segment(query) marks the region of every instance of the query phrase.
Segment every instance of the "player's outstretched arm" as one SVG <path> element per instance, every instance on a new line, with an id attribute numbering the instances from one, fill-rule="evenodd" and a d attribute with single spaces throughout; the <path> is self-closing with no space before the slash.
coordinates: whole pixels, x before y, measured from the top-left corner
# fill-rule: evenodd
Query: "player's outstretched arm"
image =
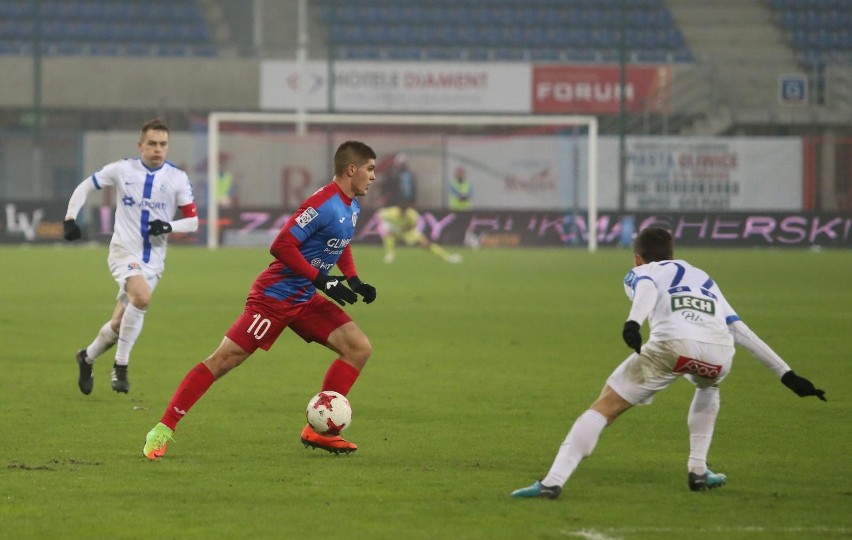
<path id="1" fill-rule="evenodd" d="M 767 344 L 761 339 L 740 319 L 728 325 L 729 330 L 734 338 L 736 344 L 745 347 L 751 354 L 779 376 L 782 383 L 790 389 L 800 397 L 815 396 L 826 402 L 823 390 L 818 389 L 807 379 L 796 375 L 787 363 Z"/>

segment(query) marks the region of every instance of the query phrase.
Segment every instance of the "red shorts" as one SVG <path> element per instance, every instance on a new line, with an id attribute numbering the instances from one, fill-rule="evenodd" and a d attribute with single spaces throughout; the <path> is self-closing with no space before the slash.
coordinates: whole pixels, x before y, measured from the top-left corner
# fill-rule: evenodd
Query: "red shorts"
<path id="1" fill-rule="evenodd" d="M 269 350 L 285 328 L 289 327 L 307 342 L 315 341 L 326 345 L 328 336 L 336 329 L 353 320 L 338 305 L 319 294 L 314 294 L 309 301 L 296 304 L 290 304 L 272 299 L 268 303 L 248 302 L 243 313 L 226 332 L 226 336 L 246 351 L 252 353 L 258 349 Z"/>

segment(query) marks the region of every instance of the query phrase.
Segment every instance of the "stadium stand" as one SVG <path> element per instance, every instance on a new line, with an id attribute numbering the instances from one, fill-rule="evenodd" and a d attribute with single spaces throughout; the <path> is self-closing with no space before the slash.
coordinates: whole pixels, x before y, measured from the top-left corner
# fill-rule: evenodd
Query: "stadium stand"
<path id="1" fill-rule="evenodd" d="M 622 22 L 620 0 L 440 0 L 427 3 L 413 0 L 323 0 L 324 19 L 328 27 L 329 39 L 337 58 L 355 60 L 375 59 L 398 60 L 479 60 L 603 62 L 619 61 L 622 23 L 626 29 L 626 48 L 631 62 L 691 62 L 693 57 L 672 15 L 662 0 L 630 0 Z M 353 20 L 368 21 L 372 24 L 352 24 Z"/>
<path id="2" fill-rule="evenodd" d="M 803 64 L 808 65 L 852 61 L 852 0 L 770 0 L 770 5 L 777 14 L 777 23 L 789 34 L 791 46 L 800 54 Z"/>
<path id="3" fill-rule="evenodd" d="M 37 40 L 42 54 L 51 55 L 214 56 L 218 52 L 200 8 L 195 0 L 179 0 L 140 2 L 129 0 L 87 0 L 83 1 L 63 0 L 3 0 L 0 4 L 0 54 L 32 54 Z"/>

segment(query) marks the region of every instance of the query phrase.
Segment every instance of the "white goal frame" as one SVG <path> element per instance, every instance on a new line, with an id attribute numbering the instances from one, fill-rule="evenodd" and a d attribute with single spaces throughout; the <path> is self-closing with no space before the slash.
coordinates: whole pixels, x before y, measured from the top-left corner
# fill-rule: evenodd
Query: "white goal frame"
<path id="1" fill-rule="evenodd" d="M 597 188 L 598 122 L 596 116 L 584 115 L 442 115 L 388 114 L 300 113 L 232 112 L 219 111 L 209 113 L 207 129 L 208 163 L 207 248 L 213 250 L 218 249 L 219 229 L 219 210 L 217 201 L 216 180 L 220 173 L 218 160 L 210 157 L 219 155 L 220 141 L 220 124 L 230 122 L 257 124 L 292 124 L 298 129 L 297 133 L 305 133 L 307 126 L 313 124 L 325 125 L 332 124 L 356 126 L 360 125 L 431 126 L 464 126 L 469 125 L 503 127 L 509 126 L 528 127 L 545 126 L 586 126 L 588 134 L 588 251 L 593 252 L 597 250 L 597 227 L 598 215 Z"/>

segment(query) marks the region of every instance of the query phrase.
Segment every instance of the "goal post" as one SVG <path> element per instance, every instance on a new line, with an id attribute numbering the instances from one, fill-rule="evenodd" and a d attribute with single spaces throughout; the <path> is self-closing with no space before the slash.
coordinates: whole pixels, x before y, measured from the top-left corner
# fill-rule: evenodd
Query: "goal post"
<path id="1" fill-rule="evenodd" d="M 526 129 L 534 130 L 546 128 L 583 130 L 587 141 L 585 157 L 586 194 L 585 207 L 587 214 L 587 247 L 590 252 L 597 251 L 598 205 L 597 189 L 598 123 L 596 117 L 585 115 L 479 115 L 372 114 L 236 112 L 216 111 L 208 114 L 207 131 L 207 245 L 209 249 L 217 249 L 219 245 L 219 225 L 218 182 L 221 172 L 219 157 L 223 149 L 223 134 L 227 126 L 241 126 L 256 130 L 261 126 L 278 126 L 278 129 L 289 128 L 288 132 L 301 137 L 311 129 L 334 130 L 344 133 L 351 133 L 368 130 L 372 133 L 385 127 L 389 130 L 405 127 L 407 135 L 421 130 L 437 137 L 446 132 L 463 131 L 467 128 L 476 128 L 480 137 L 489 137 L 489 130 Z M 553 159 L 571 160 L 570 156 L 554 156 Z M 574 207 L 580 205 L 575 196 Z"/>

